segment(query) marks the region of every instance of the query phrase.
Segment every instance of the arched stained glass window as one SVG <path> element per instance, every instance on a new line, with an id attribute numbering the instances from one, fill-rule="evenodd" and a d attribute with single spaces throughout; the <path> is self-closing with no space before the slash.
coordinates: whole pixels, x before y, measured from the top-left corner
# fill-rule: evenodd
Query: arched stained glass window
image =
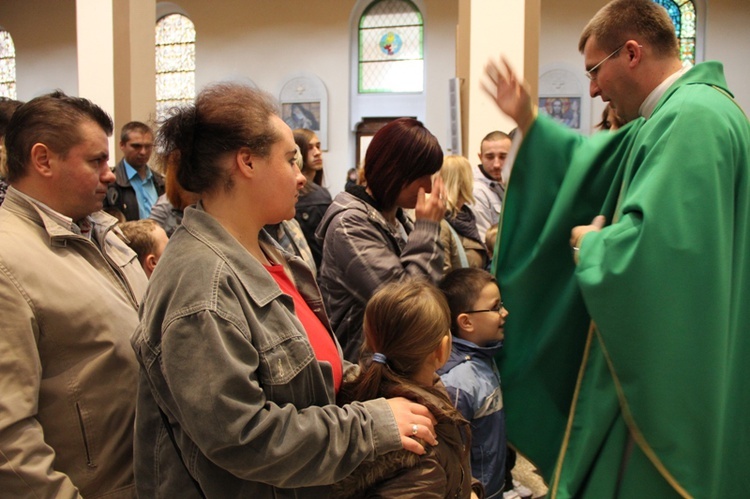
<path id="1" fill-rule="evenodd" d="M 156 25 L 156 112 L 157 121 L 164 118 L 170 108 L 190 103 L 195 99 L 195 46 L 196 34 L 193 22 L 187 17 L 181 14 L 170 14 L 159 19 Z"/>
<path id="2" fill-rule="evenodd" d="M 9 32 L 0 29 L 0 96 L 13 99 L 17 99 L 16 82 L 16 72 L 15 49 L 13 41 Z"/>
<path id="3" fill-rule="evenodd" d="M 416 6 L 409 0 L 380 0 L 372 3 L 360 17 L 359 30 L 359 93 L 396 92 L 422 92 L 424 88 L 423 27 L 422 15 Z"/>
<path id="4" fill-rule="evenodd" d="M 683 62 L 689 62 L 694 65 L 696 61 L 696 9 L 692 0 L 653 0 L 666 9 L 675 27 L 676 34 L 680 44 L 680 54 Z"/>

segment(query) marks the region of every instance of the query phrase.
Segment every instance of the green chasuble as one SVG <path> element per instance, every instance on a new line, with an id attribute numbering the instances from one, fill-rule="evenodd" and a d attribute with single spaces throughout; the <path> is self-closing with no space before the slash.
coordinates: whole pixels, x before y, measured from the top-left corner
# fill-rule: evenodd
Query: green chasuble
<path id="1" fill-rule="evenodd" d="M 500 357 L 508 436 L 511 443 L 541 469 L 550 487 L 550 497 L 622 498 L 703 497 L 746 497 L 750 490 L 750 390 L 744 365 L 750 358 L 750 123 L 728 93 L 721 63 L 710 62 L 696 65 L 666 90 L 649 120 L 639 118 L 618 131 L 584 138 L 540 115 L 520 146 L 507 191 L 495 264 L 508 315 L 504 353 Z M 577 267 L 569 245 L 570 231 L 575 225 L 587 225 L 598 213 L 607 216 L 607 227 L 583 237 Z"/>

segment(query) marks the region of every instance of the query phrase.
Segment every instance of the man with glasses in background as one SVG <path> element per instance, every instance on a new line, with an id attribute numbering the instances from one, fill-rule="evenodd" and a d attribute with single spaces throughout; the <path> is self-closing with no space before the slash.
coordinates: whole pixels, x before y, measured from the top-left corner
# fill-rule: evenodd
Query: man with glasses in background
<path id="1" fill-rule="evenodd" d="M 523 137 L 504 207 L 501 248 L 496 265 L 506 304 L 513 310 L 501 363 L 510 442 L 542 469 L 553 497 L 741 497 L 748 489 L 750 392 L 744 385 L 747 375 L 743 365 L 750 352 L 750 136 L 748 119 L 729 93 L 720 62 L 683 66 L 672 22 L 664 9 L 650 0 L 614 0 L 601 9 L 583 30 L 580 41 L 592 97 L 601 96 L 627 124 L 616 133 L 596 134 L 588 140 L 536 113 L 528 91 L 506 63 L 488 65 L 486 89 L 504 112 L 517 121 Z"/>

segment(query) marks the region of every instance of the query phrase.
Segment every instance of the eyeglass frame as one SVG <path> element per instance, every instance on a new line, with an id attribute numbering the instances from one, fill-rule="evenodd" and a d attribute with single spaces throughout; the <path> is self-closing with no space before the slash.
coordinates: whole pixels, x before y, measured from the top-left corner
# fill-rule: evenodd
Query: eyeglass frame
<path id="1" fill-rule="evenodd" d="M 595 82 L 597 78 L 600 67 L 608 60 L 614 56 L 624 48 L 628 44 L 625 42 L 602 60 L 590 69 L 585 71 L 586 76 L 590 81 Z"/>
<path id="2" fill-rule="evenodd" d="M 501 313 L 504 307 L 504 302 L 500 301 L 496 309 L 494 309 L 471 310 L 462 312 L 466 314 L 490 312 Z"/>

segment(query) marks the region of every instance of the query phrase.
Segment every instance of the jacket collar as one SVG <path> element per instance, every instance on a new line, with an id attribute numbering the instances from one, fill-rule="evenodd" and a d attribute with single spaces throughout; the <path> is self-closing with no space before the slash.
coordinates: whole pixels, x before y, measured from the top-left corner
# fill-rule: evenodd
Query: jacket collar
<path id="1" fill-rule="evenodd" d="M 355 192 L 351 192 L 352 187 L 346 189 L 347 191 L 339 193 L 335 198 L 324 215 L 315 233 L 318 238 L 324 240 L 328 227 L 334 218 L 340 213 L 347 210 L 358 210 L 365 213 L 370 222 L 382 228 L 385 233 L 392 239 L 395 246 L 400 248 L 401 246 L 385 218 L 375 205 L 371 204 L 367 198 L 374 201 L 366 192 L 362 186 L 352 186 L 356 188 Z M 395 215 L 404 228 L 407 234 L 411 232 L 414 228 L 413 222 L 407 217 L 403 210 L 399 209 Z"/>
<path id="2" fill-rule="evenodd" d="M 273 278 L 260 262 L 250 255 L 244 247 L 214 218 L 203 210 L 201 202 L 185 209 L 182 225 L 193 237 L 200 241 L 224 261 L 241 282 L 247 293 L 259 306 L 264 306 L 283 294 Z M 296 258 L 283 253 L 273 239 L 264 230 L 259 233 L 259 241 L 262 248 L 273 261 L 282 265 L 294 283 L 291 269 L 294 267 L 295 273 L 307 271 L 312 276 L 306 265 Z"/>
<path id="3" fill-rule="evenodd" d="M 481 347 L 469 341 L 453 336 L 453 346 L 448 360 L 444 366 L 439 370 L 440 374 L 446 372 L 458 365 L 473 359 L 486 360 L 494 358 L 502 349 L 503 345 L 502 341 L 494 342 L 485 347 Z"/>
<path id="4" fill-rule="evenodd" d="M 61 214 L 54 212 L 51 208 L 10 186 L 7 192 L 4 204 L 8 210 L 25 217 L 43 227 L 49 238 L 50 244 L 58 244 L 65 245 L 65 239 L 76 237 L 83 237 L 75 222 Z M 92 239 L 98 243 L 104 240 L 106 233 L 116 225 L 117 220 L 103 211 L 99 211 L 89 215 L 88 219 L 92 224 Z"/>
<path id="5" fill-rule="evenodd" d="M 346 188 L 346 191 L 369 205 L 379 212 L 383 211 L 381 204 L 369 194 L 364 186 L 354 185 Z M 406 226 L 406 216 L 403 209 L 399 208 L 396 211 L 396 217 L 402 224 Z"/>

